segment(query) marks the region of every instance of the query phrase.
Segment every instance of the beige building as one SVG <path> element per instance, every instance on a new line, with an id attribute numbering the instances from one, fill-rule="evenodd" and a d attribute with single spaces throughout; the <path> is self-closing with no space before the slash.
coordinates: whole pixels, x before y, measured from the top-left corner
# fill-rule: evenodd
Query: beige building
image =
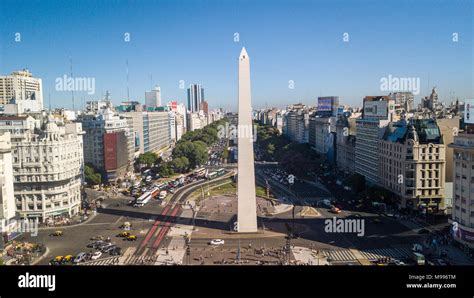
<path id="1" fill-rule="evenodd" d="M 395 193 L 399 198 L 399 207 L 409 209 L 423 213 L 444 213 L 446 208 L 444 200 L 445 188 L 445 147 L 442 135 L 435 121 L 430 119 L 414 120 L 407 124 L 404 120 L 387 125 L 383 138 L 379 141 L 379 165 L 378 169 L 379 185 Z"/>
<path id="2" fill-rule="evenodd" d="M 454 239 L 472 249 L 474 248 L 474 125 L 466 127 L 466 132 L 461 132 L 454 138 L 454 142 L 448 146 L 453 149 L 454 172 L 453 170 L 454 190 L 454 198 L 451 223 L 457 222 L 457 229 L 454 234 Z"/>
<path id="3" fill-rule="evenodd" d="M 20 113 L 27 111 L 36 112 L 42 111 L 43 107 L 42 80 L 38 78 L 34 78 L 30 72 L 26 69 L 12 72 L 10 75 L 4 76 L 0 76 L 0 105 L 5 105 L 11 103 L 16 103 Z"/>

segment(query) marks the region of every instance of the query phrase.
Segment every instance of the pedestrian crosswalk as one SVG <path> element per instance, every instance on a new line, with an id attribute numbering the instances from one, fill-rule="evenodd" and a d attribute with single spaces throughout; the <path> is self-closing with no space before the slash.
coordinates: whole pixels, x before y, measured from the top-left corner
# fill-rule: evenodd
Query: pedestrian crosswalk
<path id="1" fill-rule="evenodd" d="M 354 261 L 357 259 L 356 258 L 352 252 L 348 249 L 338 249 L 334 250 L 322 250 L 321 253 L 326 257 L 332 261 Z"/>
<path id="2" fill-rule="evenodd" d="M 381 248 L 377 248 L 362 250 L 359 251 L 361 255 L 365 258 L 370 261 L 374 261 L 380 258 L 389 257 L 396 259 L 402 259 L 409 258 L 412 253 L 410 246 L 401 246 L 399 247 Z M 320 253 L 329 259 L 333 262 L 338 262 L 356 261 L 357 259 L 353 252 L 348 249 L 335 249 L 331 250 L 327 249 L 328 250 L 321 250 Z"/>
<path id="3" fill-rule="evenodd" d="M 84 266 L 103 266 L 118 265 L 119 263 L 119 256 L 114 256 L 116 257 L 101 258 L 103 259 L 94 260 L 81 263 L 77 264 L 79 265 Z"/>
<path id="4" fill-rule="evenodd" d="M 360 253 L 366 258 L 371 261 L 374 261 L 380 258 L 389 257 L 397 259 L 403 259 L 408 258 L 411 256 L 412 252 L 411 248 L 407 246 L 403 247 L 389 248 L 381 248 L 373 249 L 361 250 Z"/>

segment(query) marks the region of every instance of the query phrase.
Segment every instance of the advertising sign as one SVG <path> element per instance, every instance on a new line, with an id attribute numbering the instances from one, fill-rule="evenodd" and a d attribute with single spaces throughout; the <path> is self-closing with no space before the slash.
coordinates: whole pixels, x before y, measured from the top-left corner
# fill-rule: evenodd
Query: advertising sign
<path id="1" fill-rule="evenodd" d="M 388 115 L 388 105 L 387 101 L 366 101 L 364 104 L 364 117 L 367 118 L 386 118 Z"/>

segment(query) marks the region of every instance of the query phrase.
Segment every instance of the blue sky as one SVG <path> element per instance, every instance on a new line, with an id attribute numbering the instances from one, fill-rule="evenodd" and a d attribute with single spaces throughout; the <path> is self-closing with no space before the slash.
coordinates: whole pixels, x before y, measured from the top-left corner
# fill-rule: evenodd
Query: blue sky
<path id="1" fill-rule="evenodd" d="M 364 96 L 386 94 L 380 91 L 380 78 L 390 75 L 397 77 L 419 77 L 421 81 L 421 92 L 415 99 L 429 94 L 430 86 L 437 86 L 441 99 L 447 99 L 454 95 L 461 99 L 474 97 L 473 76 L 473 0 L 415 0 L 383 1 L 355 0 L 301 1 L 238 0 L 110 1 L 52 1 L 1 0 L 0 5 L 0 74 L 7 74 L 14 70 L 28 68 L 34 75 L 43 79 L 45 104 L 47 108 L 50 94 L 52 107 L 71 107 L 71 93 L 55 91 L 55 79 L 69 73 L 69 56 L 73 61 L 73 74 L 77 77 L 93 77 L 96 81 L 96 94 L 91 96 L 84 92 L 75 92 L 76 108 L 83 100 L 99 99 L 109 89 L 115 104 L 127 98 L 126 75 L 126 62 L 128 58 L 130 99 L 144 102 L 144 92 L 156 84 L 161 85 L 163 101 L 174 100 L 185 103 L 187 91 L 179 88 L 179 80 L 184 80 L 186 87 L 192 83 L 201 83 L 205 89 L 205 96 L 211 108 L 220 107 L 235 109 L 237 101 L 237 59 L 242 45 L 247 48 L 251 61 L 253 107 L 283 106 L 297 102 L 316 104 L 317 97 L 323 95 L 339 95 L 342 103 L 361 105 Z M 349 33 L 349 43 L 343 43 L 343 32 Z M 453 32 L 460 34 L 458 43 L 452 41 Z M 124 42 L 124 32 L 130 32 L 130 42 Z M 15 42 L 16 32 L 21 33 L 21 42 Z M 234 42 L 235 32 L 239 32 L 240 42 Z M 289 88 L 289 80 L 294 80 L 294 89 Z"/>

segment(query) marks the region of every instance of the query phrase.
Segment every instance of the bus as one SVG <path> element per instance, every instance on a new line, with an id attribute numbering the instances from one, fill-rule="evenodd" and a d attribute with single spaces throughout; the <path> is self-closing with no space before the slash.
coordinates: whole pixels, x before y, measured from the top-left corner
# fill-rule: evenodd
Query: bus
<path id="1" fill-rule="evenodd" d="M 161 190 L 167 189 L 168 187 L 167 183 L 162 183 L 156 186 Z"/>
<path id="2" fill-rule="evenodd" d="M 223 168 L 221 168 L 216 171 L 218 176 L 221 176 L 225 174 L 225 169 Z"/>
<path id="3" fill-rule="evenodd" d="M 140 207 L 145 205 L 146 204 L 150 201 L 152 197 L 151 192 L 145 192 L 144 194 L 137 199 L 134 206 L 136 207 Z"/>
<path id="4" fill-rule="evenodd" d="M 207 176 L 208 179 L 210 180 L 215 178 L 219 175 L 218 174 L 215 170 L 214 172 L 210 172 Z"/>
<path id="5" fill-rule="evenodd" d="M 204 168 L 200 168 L 198 169 L 197 169 L 192 173 L 196 176 L 201 177 L 205 175 L 206 171 L 206 169 Z"/>
<path id="6" fill-rule="evenodd" d="M 155 187 L 151 190 L 150 194 L 151 192 L 151 197 L 154 198 L 155 198 L 159 195 L 160 191 L 160 188 L 159 187 Z"/>

